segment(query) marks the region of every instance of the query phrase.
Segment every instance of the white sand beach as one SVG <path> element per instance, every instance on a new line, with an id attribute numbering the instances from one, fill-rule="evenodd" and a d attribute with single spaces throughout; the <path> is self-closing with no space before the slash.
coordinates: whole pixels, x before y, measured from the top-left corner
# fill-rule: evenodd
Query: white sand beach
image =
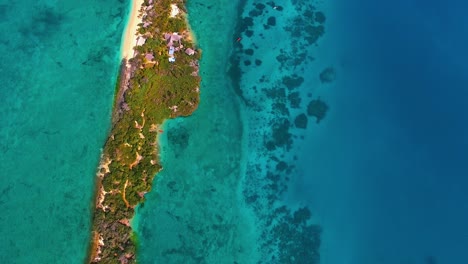
<path id="1" fill-rule="evenodd" d="M 136 45 L 137 41 L 137 37 L 136 35 L 138 27 L 138 24 L 142 22 L 142 17 L 138 15 L 140 14 L 140 9 L 144 2 L 144 0 L 132 0 L 132 6 L 127 24 L 122 38 L 121 55 L 121 59 L 128 59 L 132 58 L 134 53 L 133 49 Z"/>

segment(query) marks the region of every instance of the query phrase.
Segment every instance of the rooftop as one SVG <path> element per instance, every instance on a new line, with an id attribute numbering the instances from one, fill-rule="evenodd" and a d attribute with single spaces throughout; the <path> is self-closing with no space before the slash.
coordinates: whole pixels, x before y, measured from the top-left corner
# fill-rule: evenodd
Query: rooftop
<path id="1" fill-rule="evenodd" d="M 177 43 L 181 44 L 180 42 L 182 38 L 182 36 L 181 36 L 176 33 L 171 33 L 173 34 L 167 33 L 165 35 L 164 33 L 164 38 L 166 41 L 168 46 L 170 47 L 174 45 L 174 42 L 179 42 Z"/>

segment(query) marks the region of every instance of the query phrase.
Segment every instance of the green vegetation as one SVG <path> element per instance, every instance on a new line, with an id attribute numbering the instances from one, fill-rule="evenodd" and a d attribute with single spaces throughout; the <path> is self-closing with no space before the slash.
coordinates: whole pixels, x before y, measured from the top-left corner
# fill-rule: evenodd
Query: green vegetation
<path id="1" fill-rule="evenodd" d="M 114 116 L 113 126 L 104 148 L 96 197 L 96 207 L 93 222 L 94 241 L 91 249 L 90 262 L 109 263 L 136 263 L 135 255 L 136 239 L 128 222 L 133 216 L 135 207 L 144 201 L 144 194 L 150 191 L 154 176 L 162 168 L 158 159 L 157 135 L 163 131 L 158 128 L 165 119 L 189 115 L 197 108 L 199 101 L 199 90 L 198 61 L 200 57 L 200 51 L 191 56 L 184 53 L 185 48 L 195 49 L 189 37 L 187 24 L 184 16 L 180 15 L 174 18 L 169 17 L 172 2 L 184 10 L 183 1 L 178 2 L 163 0 L 155 1 L 153 9 L 144 11 L 147 15 L 143 22 L 152 22 L 145 28 L 141 23 L 138 32 L 147 39 L 145 44 L 136 48 L 138 54 L 129 61 L 131 77 L 127 88 L 124 82 L 120 82 L 126 71 L 121 72 L 119 79 L 119 89 L 116 94 L 126 88 L 123 102 L 118 103 L 118 96 L 115 97 Z M 176 62 L 170 64 L 166 42 L 163 37 L 164 33 L 172 33 L 177 32 L 184 37 L 181 41 L 182 48 L 174 54 Z M 152 54 L 154 59 L 149 60 L 144 57 L 148 54 Z M 147 0 L 143 6 L 148 6 Z"/>

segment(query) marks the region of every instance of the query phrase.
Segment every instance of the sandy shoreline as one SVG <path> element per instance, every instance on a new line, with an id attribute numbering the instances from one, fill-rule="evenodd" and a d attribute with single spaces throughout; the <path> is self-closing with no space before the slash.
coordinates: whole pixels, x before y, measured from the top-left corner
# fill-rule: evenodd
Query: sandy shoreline
<path id="1" fill-rule="evenodd" d="M 130 12 L 129 18 L 122 37 L 121 52 L 121 59 L 129 59 L 133 57 L 134 53 L 133 49 L 136 45 L 137 41 L 137 37 L 136 35 L 138 27 L 138 24 L 142 22 L 142 18 L 139 14 L 140 9 L 144 2 L 144 0 L 132 0 L 132 6 Z"/>

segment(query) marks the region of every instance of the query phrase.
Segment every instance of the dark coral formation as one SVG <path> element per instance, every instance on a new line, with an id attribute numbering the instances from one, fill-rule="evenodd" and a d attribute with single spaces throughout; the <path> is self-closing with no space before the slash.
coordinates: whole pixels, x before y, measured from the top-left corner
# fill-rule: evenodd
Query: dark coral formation
<path id="1" fill-rule="evenodd" d="M 257 3 L 256 5 L 255 3 L 255 7 L 260 10 L 263 10 L 266 6 L 265 5 L 261 3 Z"/>
<path id="2" fill-rule="evenodd" d="M 254 50 L 252 49 L 248 49 L 244 50 L 245 54 L 249 55 L 253 55 L 254 54 Z"/>
<path id="3" fill-rule="evenodd" d="M 298 87 L 304 82 L 304 78 L 295 74 L 291 75 L 293 76 L 284 76 L 282 80 L 282 82 L 287 88 L 291 90 Z"/>
<path id="4" fill-rule="evenodd" d="M 262 11 L 261 10 L 253 9 L 255 10 L 251 10 L 249 13 L 249 16 L 252 17 L 257 17 L 261 15 L 262 15 Z"/>
<path id="5" fill-rule="evenodd" d="M 289 120 L 284 118 L 285 119 L 280 119 L 276 120 L 271 129 L 272 133 L 272 138 L 275 145 L 275 146 L 279 148 L 279 147 L 283 148 L 290 149 L 293 142 L 292 141 L 292 135 L 289 131 L 290 126 L 290 122 Z"/>
<path id="6" fill-rule="evenodd" d="M 187 148 L 190 136 L 190 134 L 187 128 L 183 126 L 178 126 L 171 129 L 171 133 L 168 133 L 167 137 L 168 139 L 169 144 L 171 148 L 175 154 L 176 158 L 178 156 Z"/>
<path id="7" fill-rule="evenodd" d="M 280 171 L 284 171 L 289 167 L 288 165 L 285 161 L 280 161 L 276 166 L 276 170 L 282 172 Z"/>
<path id="8" fill-rule="evenodd" d="M 249 27 L 253 26 L 253 19 L 250 17 L 245 17 L 239 24 L 239 29 L 240 27 L 241 31 L 243 31 L 247 30 Z"/>
<path id="9" fill-rule="evenodd" d="M 301 38 L 305 39 L 308 45 L 315 44 L 319 38 L 323 36 L 325 32 L 325 29 L 323 25 L 316 25 L 313 20 L 307 19 L 307 14 L 308 10 L 306 9 L 303 16 L 298 16 L 294 18 L 292 23 L 284 27 L 287 31 L 291 32 L 291 36 L 295 38 Z"/>
<path id="10" fill-rule="evenodd" d="M 281 87 L 274 87 L 276 88 L 264 89 L 263 90 L 264 94 L 270 99 L 275 99 L 282 98 L 286 96 L 286 89 Z M 280 101 L 282 100 L 277 100 Z"/>
<path id="11" fill-rule="evenodd" d="M 307 111 L 308 115 L 316 117 L 316 123 L 319 123 L 325 116 L 328 110 L 328 105 L 323 101 L 319 98 L 320 99 L 313 100 L 308 104 Z"/>
<path id="12" fill-rule="evenodd" d="M 231 62 L 234 69 L 233 80 L 241 81 L 243 73 L 262 69 L 255 58 L 249 66 L 242 63 L 254 53 L 247 50 L 262 50 L 262 44 L 254 40 L 266 40 L 279 29 L 283 29 L 281 43 L 286 42 L 286 46 L 269 43 L 265 45 L 275 50 L 274 58 L 279 71 L 285 73 L 279 78 L 265 74 L 257 77 L 258 82 L 244 87 L 237 83 L 238 94 L 242 94 L 242 98 L 251 111 L 260 113 L 252 122 L 259 122 L 260 129 L 249 132 L 252 140 L 261 139 L 262 144 L 257 150 L 259 158 L 266 157 L 269 161 L 265 164 L 251 160 L 247 167 L 246 183 L 244 191 L 245 202 L 251 206 L 266 229 L 262 237 L 268 240 L 261 246 L 262 260 L 257 263 L 295 263 L 318 264 L 321 228 L 310 223 L 311 214 L 308 208 L 300 208 L 295 211 L 285 206 L 278 206 L 291 178 L 295 177 L 296 170 L 294 164 L 298 157 L 292 156 L 290 151 L 297 146 L 297 140 L 304 138 L 303 130 L 310 126 L 309 121 L 310 116 L 315 117 L 318 123 L 325 117 L 328 107 L 321 99 L 313 100 L 307 105 L 301 104 L 301 97 L 307 95 L 311 97 L 316 88 L 305 85 L 311 73 L 305 71 L 305 66 L 315 60 L 310 54 L 311 46 L 317 45 L 318 41 L 325 33 L 325 15 L 307 0 L 292 0 L 294 10 L 283 13 L 281 19 L 277 15 L 285 8 L 272 1 L 260 3 L 256 1 L 243 12 L 242 20 L 235 35 L 248 37 L 249 41 L 242 43 L 236 42 Z M 262 57 L 261 53 L 255 51 L 255 55 L 266 63 L 267 59 Z M 261 26 L 269 31 L 256 32 Z M 273 214 L 270 208 L 275 208 Z M 252 45 L 250 39 L 255 41 Z"/>
<path id="13" fill-rule="evenodd" d="M 318 12 L 315 13 L 315 21 L 318 23 L 323 24 L 326 20 L 326 18 L 323 12 L 318 11 Z"/>
<path id="14" fill-rule="evenodd" d="M 270 263 L 287 263 L 296 264 L 319 263 L 320 258 L 319 251 L 321 241 L 320 236 L 322 231 L 320 226 L 311 224 L 309 223 L 311 216 L 310 210 L 306 207 L 300 208 L 293 213 L 285 206 L 275 209 L 275 217 L 276 223 L 271 225 L 272 232 L 277 239 L 270 243 L 277 243 L 280 250 L 277 259 L 272 259 Z"/>
<path id="15" fill-rule="evenodd" d="M 269 17 L 267 21 L 267 25 L 271 26 L 275 26 L 276 24 L 276 18 L 272 16 L 273 17 Z"/>
<path id="16" fill-rule="evenodd" d="M 329 83 L 334 81 L 336 77 L 336 72 L 334 68 L 332 67 L 327 67 L 320 73 L 319 77 L 321 82 L 324 83 Z"/>
<path id="17" fill-rule="evenodd" d="M 280 116 L 289 116 L 289 110 L 286 104 L 281 102 L 275 102 L 272 106 L 274 111 L 273 112 Z"/>
<path id="18" fill-rule="evenodd" d="M 299 92 L 292 92 L 290 93 L 289 93 L 288 97 L 287 97 L 289 101 L 291 109 L 292 108 L 300 108 L 301 99 L 300 94 Z"/>
<path id="19" fill-rule="evenodd" d="M 307 128 L 308 119 L 306 115 L 304 113 L 297 115 L 294 121 L 295 126 L 298 128 L 304 129 Z"/>

